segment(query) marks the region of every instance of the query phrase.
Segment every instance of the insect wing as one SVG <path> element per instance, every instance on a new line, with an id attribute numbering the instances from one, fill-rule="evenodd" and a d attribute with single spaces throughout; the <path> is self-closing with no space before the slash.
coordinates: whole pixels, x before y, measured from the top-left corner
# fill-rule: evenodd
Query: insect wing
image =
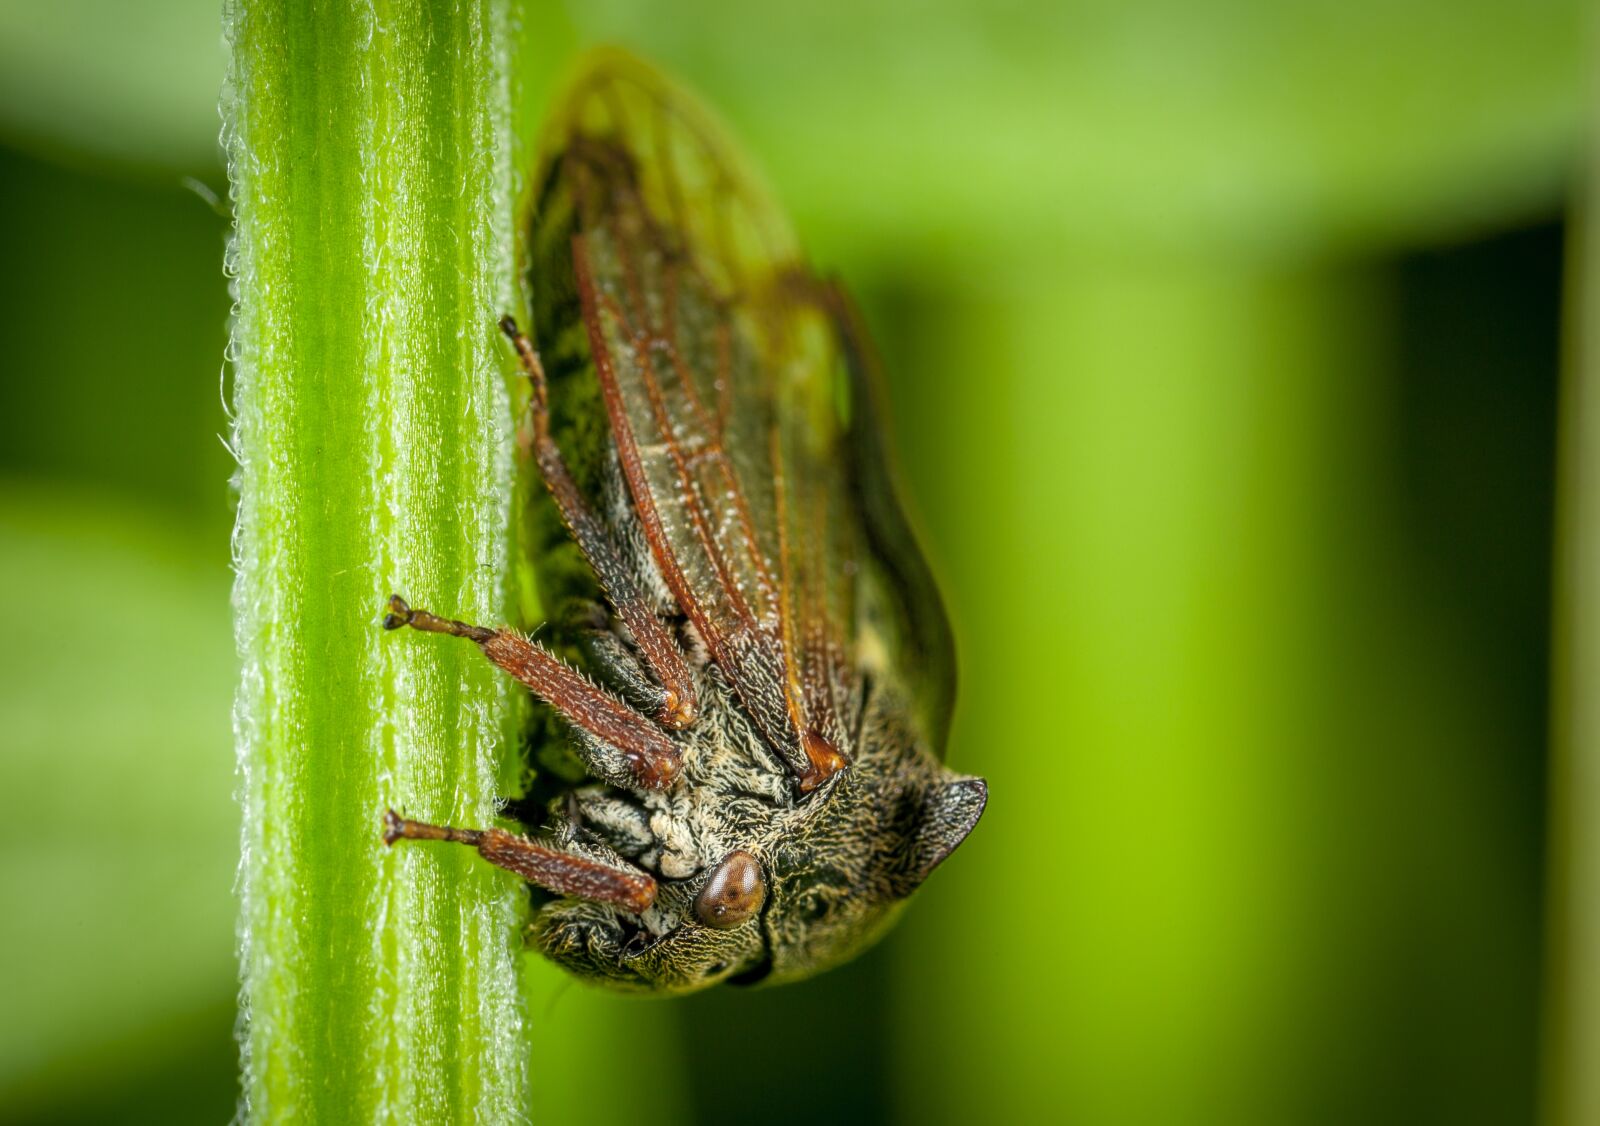
<path id="1" fill-rule="evenodd" d="M 882 506 L 887 485 L 857 477 L 864 463 L 853 427 L 874 426 L 873 415 L 856 411 L 861 365 L 846 337 L 838 295 L 811 274 L 782 215 L 693 100 L 637 61 L 610 53 L 591 62 L 555 119 L 541 201 L 544 244 L 555 229 L 570 241 L 574 279 L 594 370 L 634 509 L 660 575 L 764 735 L 809 789 L 850 759 L 862 681 L 862 568 L 927 574 L 903 559 L 903 519 L 896 508 L 886 527 L 868 535 L 860 505 Z M 892 607 L 901 637 L 912 637 L 906 607 Z M 932 611 L 948 641 L 935 595 Z M 869 449 L 872 474 L 882 468 Z"/>

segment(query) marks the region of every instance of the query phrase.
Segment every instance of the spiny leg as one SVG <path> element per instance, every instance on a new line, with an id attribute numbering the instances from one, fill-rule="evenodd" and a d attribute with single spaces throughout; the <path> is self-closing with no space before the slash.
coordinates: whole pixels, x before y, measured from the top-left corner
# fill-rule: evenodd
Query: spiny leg
<path id="1" fill-rule="evenodd" d="M 637 914 L 652 906 L 657 891 L 654 879 L 643 872 L 628 872 L 585 857 L 552 849 L 498 828 L 477 830 L 430 824 L 402 818 L 391 809 L 385 812 L 383 841 L 390 846 L 401 840 L 445 840 L 473 846 L 485 860 L 549 891 L 612 905 Z"/>
<path id="2" fill-rule="evenodd" d="M 549 650 L 509 629 L 491 629 L 437 616 L 425 610 L 413 609 L 399 595 L 392 595 L 382 626 L 390 630 L 406 627 L 466 638 L 477 643 L 490 660 L 515 677 L 601 747 L 613 749 L 623 757 L 632 781 L 649 788 L 664 789 L 674 781 L 682 768 L 681 752 L 675 743 L 648 719 L 565 664 Z M 613 775 L 592 745 L 584 745 L 593 772 L 609 779 Z"/>
<path id="3" fill-rule="evenodd" d="M 670 729 L 682 729 L 693 722 L 698 709 L 692 678 L 680 648 L 666 630 L 631 575 L 608 528 L 592 512 L 577 487 L 549 430 L 548 387 L 541 362 L 532 341 L 522 333 L 513 317 L 503 316 L 499 326 L 515 347 L 532 385 L 530 408 L 533 423 L 532 450 L 542 476 L 578 546 L 633 637 L 646 667 L 661 687 L 656 701 L 658 720 Z"/>
<path id="4" fill-rule="evenodd" d="M 616 687 L 623 699 L 641 710 L 653 710 L 660 700 L 661 690 L 640 658 L 638 650 L 621 637 L 612 626 L 608 608 L 596 602 L 585 600 L 569 603 L 562 616 L 563 628 L 581 644 L 591 667 L 604 670 L 607 681 Z"/>

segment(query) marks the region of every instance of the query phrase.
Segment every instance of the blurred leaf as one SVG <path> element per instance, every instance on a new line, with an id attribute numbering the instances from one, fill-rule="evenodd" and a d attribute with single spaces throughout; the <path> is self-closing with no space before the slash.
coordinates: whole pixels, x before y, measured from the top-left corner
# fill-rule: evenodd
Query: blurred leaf
<path id="1" fill-rule="evenodd" d="M 221 382 L 229 296 L 220 266 L 226 223 L 193 194 L 178 189 L 92 175 L 0 148 L 0 263 L 0 312 L 8 378 L 0 382 L 0 468 L 14 476 L 70 481 L 81 486 L 99 482 L 205 521 L 217 560 L 226 560 L 232 504 L 225 486 L 233 464 L 219 437 L 226 429 Z"/>
<path id="2" fill-rule="evenodd" d="M 707 0 L 688 10 L 633 0 L 597 0 L 573 8 L 580 35 L 636 44 L 707 88 L 757 145 L 813 245 L 859 258 L 862 240 L 901 261 L 965 255 L 981 265 L 1012 254 L 1056 262 L 1062 243 L 1129 251 L 1130 244 L 1274 247 L 1335 239 L 1433 236 L 1554 204 L 1584 116 L 1583 88 L 1586 6 L 1577 0 L 1507 4 L 1497 0 L 1326 0 L 1289 4 L 1263 0 L 1071 0 L 1061 3 L 890 0 L 778 6 Z"/>
<path id="3" fill-rule="evenodd" d="M 61 1096 L 94 1073 L 102 1081 L 161 1059 L 168 1034 L 233 999 L 236 977 L 231 887 L 238 851 L 228 704 L 234 677 L 226 569 L 191 536 L 106 497 L 26 488 L 12 481 L 0 488 L 0 587 L 12 593 L 7 645 L 0 649 L 0 727 L 7 731 L 0 778 L 6 808 L 0 827 L 0 990 L 8 1018 L 0 1024 L 0 1102 L 19 1109 L 51 1092 Z M 222 1055 L 234 1055 L 224 1021 Z"/>
<path id="4" fill-rule="evenodd" d="M 1313 242 L 1432 237 L 1552 205 L 1581 130 L 1586 6 L 1579 0 L 1371 0 L 1285 4 L 1262 0 L 1072 0 L 1062 3 L 888 0 L 769 6 L 710 0 L 664 6 L 634 0 L 599 0 L 568 6 L 581 41 L 619 40 L 659 57 L 712 94 L 757 144 L 815 247 L 921 256 L 930 245 L 993 256 L 995 243 L 1024 252 L 1045 242 L 1095 245 L 1229 243 L 1269 248 Z M 0 122 L 16 136 L 61 149 L 190 172 L 213 166 L 222 57 L 212 3 L 71 1 L 0 8 Z M 534 62 L 569 41 L 555 4 L 533 6 L 541 34 L 522 41 Z"/>
<path id="5" fill-rule="evenodd" d="M 1600 579 L 1600 179 L 1594 176 L 1594 158 L 1600 155 L 1600 132 L 1590 131 L 1590 175 L 1579 199 L 1579 233 L 1572 243 L 1574 289 L 1568 306 L 1570 351 L 1564 381 L 1554 667 L 1549 878 L 1551 891 L 1544 1033 L 1547 1041 L 1542 1108 L 1544 1126 L 1585 1126 L 1600 1119 L 1600 1072 L 1594 1065 L 1600 1046 L 1600 819 Z"/>
<path id="6" fill-rule="evenodd" d="M 219 121 L 216 106 L 226 58 L 217 0 L 54 0 L 51 4 L 0 3 L 0 127 L 12 138 L 50 152 L 83 156 L 140 168 L 203 175 L 217 167 Z"/>

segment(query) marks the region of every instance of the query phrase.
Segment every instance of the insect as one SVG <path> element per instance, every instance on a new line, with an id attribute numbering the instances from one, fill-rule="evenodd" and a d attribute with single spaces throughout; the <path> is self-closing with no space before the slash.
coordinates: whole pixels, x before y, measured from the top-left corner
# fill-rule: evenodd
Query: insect
<path id="1" fill-rule="evenodd" d="M 533 336 L 502 320 L 532 389 L 520 442 L 544 483 L 529 514 L 541 601 L 564 608 L 546 641 L 443 618 L 393 598 L 383 625 L 465 637 L 551 707 L 567 735 L 541 752 L 534 836 L 424 824 L 387 812 L 384 839 L 459 841 L 536 886 L 529 944 L 579 976 L 624 989 L 682 993 L 718 983 L 792 982 L 847 960 L 881 935 L 912 891 L 967 837 L 987 803 L 986 783 L 940 765 L 953 695 L 953 652 L 942 604 L 892 491 L 869 347 L 847 297 L 806 267 L 786 220 L 693 100 L 641 62 L 611 51 L 589 59 L 559 106 L 542 161 L 528 243 Z"/>

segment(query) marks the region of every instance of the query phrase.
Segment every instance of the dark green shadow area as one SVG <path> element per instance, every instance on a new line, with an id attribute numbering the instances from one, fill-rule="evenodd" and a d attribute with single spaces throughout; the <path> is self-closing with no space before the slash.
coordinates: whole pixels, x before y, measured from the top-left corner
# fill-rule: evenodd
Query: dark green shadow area
<path id="1" fill-rule="evenodd" d="M 233 1114 L 238 1092 L 235 1008 L 232 999 L 123 1043 L 109 1045 L 89 1067 L 79 1060 L 51 1068 L 36 1076 L 36 1082 L 12 1093 L 0 1114 L 0 1121 L 15 1126 L 97 1126 L 112 1122 L 136 1126 L 197 1126 L 227 1122 Z"/>
<path id="2" fill-rule="evenodd" d="M 808 1126 L 820 1122 L 851 1126 L 894 1121 L 894 1101 L 889 1054 L 895 1019 L 889 991 L 890 964 L 897 955 L 893 934 L 860 959 L 809 982 L 770 989 L 722 988 L 677 1001 L 677 1023 L 686 1069 L 691 1121 L 707 1126 L 733 1126 L 758 1120 L 769 1126 Z"/>
<path id="3" fill-rule="evenodd" d="M 232 512 L 226 485 L 233 465 L 219 437 L 226 432 L 221 380 L 229 300 L 221 269 L 226 221 L 207 200 L 174 180 L 168 187 L 120 180 L 55 166 L 0 146 L 0 325 L 4 330 L 6 378 L 0 382 L 0 471 L 47 478 L 66 484 L 98 486 L 139 495 L 205 527 L 224 561 Z"/>

